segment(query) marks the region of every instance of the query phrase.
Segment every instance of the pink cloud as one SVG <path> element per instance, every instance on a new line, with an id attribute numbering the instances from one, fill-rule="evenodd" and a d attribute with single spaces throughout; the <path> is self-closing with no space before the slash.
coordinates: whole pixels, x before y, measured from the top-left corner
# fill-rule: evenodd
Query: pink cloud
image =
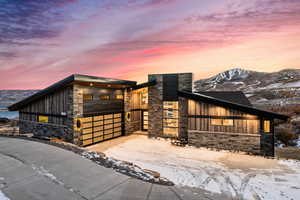
<path id="1" fill-rule="evenodd" d="M 204 1 L 192 0 L 190 5 L 181 1 L 153 0 L 142 3 L 132 0 L 130 6 L 114 7 L 112 3 L 110 9 L 100 12 L 85 10 L 87 19 L 71 21 L 60 35 L 56 37 L 31 41 L 38 45 L 26 45 L 17 49 L 16 54 L 11 54 L 6 51 L 2 53 L 0 48 L 0 55 L 11 55 L 12 59 L 6 60 L 0 60 L 1 65 L 6 67 L 0 68 L 1 89 L 42 88 L 57 80 L 61 79 L 73 73 L 79 73 L 120 78 L 127 78 L 146 77 L 147 73 L 155 71 L 162 72 L 167 69 L 163 66 L 169 63 L 173 67 L 175 61 L 192 57 L 193 60 L 184 60 L 177 68 L 181 70 L 185 69 L 199 73 L 199 62 L 197 56 L 209 54 L 201 64 L 214 66 L 216 60 L 220 59 L 220 63 L 224 63 L 223 69 L 236 60 L 229 61 L 225 59 L 235 53 L 241 57 L 246 57 L 263 48 L 273 49 L 275 45 L 280 55 L 289 54 L 294 56 L 285 56 L 280 62 L 290 63 L 290 59 L 297 60 L 292 52 L 300 50 L 299 37 L 295 36 L 295 43 L 287 48 L 282 41 L 298 32 L 300 27 L 300 2 L 295 0 L 280 1 L 276 0 L 267 0 L 261 1 L 257 0 L 246 2 L 242 0 L 222 1 Z M 216 51 L 227 48 L 230 55 L 211 56 L 210 52 Z M 249 49 L 242 55 L 238 49 L 243 47 Z M 270 59 L 274 55 L 268 54 L 264 55 L 266 59 Z M 67 1 L 65 6 L 72 5 L 72 1 Z M 270 39 L 274 41 L 273 44 L 268 43 Z M 249 46 L 252 42 L 256 46 Z M 206 6 L 204 9 L 200 5 Z M 15 59 L 14 55 L 19 55 Z M 170 8 L 171 12 L 167 12 Z"/>

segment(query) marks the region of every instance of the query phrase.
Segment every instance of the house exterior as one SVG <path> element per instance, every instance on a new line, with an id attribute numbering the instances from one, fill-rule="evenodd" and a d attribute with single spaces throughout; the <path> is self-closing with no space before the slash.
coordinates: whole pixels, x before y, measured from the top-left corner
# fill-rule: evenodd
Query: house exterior
<path id="1" fill-rule="evenodd" d="M 247 152 L 253 154 L 274 156 L 274 119 L 287 120 L 287 116 L 274 113 L 254 108 L 242 92 L 208 92 L 192 93 L 192 87 L 193 77 L 192 73 L 179 73 L 177 74 L 148 74 L 148 82 L 141 84 L 131 81 L 82 75 L 72 75 L 33 95 L 9 107 L 10 111 L 19 111 L 19 118 L 20 134 L 31 133 L 37 136 L 62 138 L 62 140 L 76 144 L 80 146 L 85 146 L 121 136 L 131 134 L 137 131 L 146 131 L 149 137 L 164 137 L 173 138 L 185 143 L 198 147 L 205 147 Z"/>

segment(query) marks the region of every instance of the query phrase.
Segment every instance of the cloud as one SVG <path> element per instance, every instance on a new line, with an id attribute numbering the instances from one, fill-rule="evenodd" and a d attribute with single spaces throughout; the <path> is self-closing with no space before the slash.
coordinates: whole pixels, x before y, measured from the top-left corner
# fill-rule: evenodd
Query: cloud
<path id="1" fill-rule="evenodd" d="M 58 11 L 57 9 L 64 5 L 64 3 L 73 2 L 73 1 L 56 0 L 48 1 L 43 1 L 25 0 L 27 1 L 17 0 L 12 1 L 10 0 L 1 0 L 0 3 L 0 42 L 14 45 L 18 45 L 18 42 L 14 42 L 20 40 L 38 39 L 49 38 L 57 36 L 62 30 L 65 15 Z"/>
<path id="2" fill-rule="evenodd" d="M 209 14 L 203 15 L 200 14 L 187 17 L 185 21 L 190 23 L 197 22 L 209 22 L 213 23 L 220 22 L 226 22 L 230 23 L 239 22 L 250 23 L 252 22 L 259 23 L 258 19 L 265 19 L 261 22 L 267 24 L 272 20 L 272 22 L 276 22 L 278 19 L 280 23 L 284 21 L 288 18 L 291 19 L 299 20 L 300 14 L 300 1 L 296 0 L 284 0 L 286 1 L 278 0 L 255 0 L 247 2 L 239 0 L 233 0 L 228 3 L 226 7 L 216 12 L 213 12 Z M 297 19 L 294 18 L 297 17 Z"/>
<path id="3" fill-rule="evenodd" d="M 13 58 L 17 57 L 17 54 L 12 52 L 0 52 L 0 59 L 1 57 L 6 58 Z"/>

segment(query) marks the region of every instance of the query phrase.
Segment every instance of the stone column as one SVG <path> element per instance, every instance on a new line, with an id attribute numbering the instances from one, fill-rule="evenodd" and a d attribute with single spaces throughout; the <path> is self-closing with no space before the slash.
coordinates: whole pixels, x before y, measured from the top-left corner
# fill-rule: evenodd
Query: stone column
<path id="1" fill-rule="evenodd" d="M 148 87 L 148 110 L 149 114 L 148 123 L 148 136 L 150 137 L 163 136 L 163 77 L 162 73 L 157 75 L 148 75 L 148 81 L 156 80 L 156 85 Z"/>
<path id="2" fill-rule="evenodd" d="M 82 117 L 83 113 L 83 96 L 82 91 L 78 85 L 73 85 L 72 90 L 72 98 L 71 105 L 72 121 L 73 139 L 73 143 L 79 145 L 81 145 L 80 140 L 80 131 L 76 130 L 75 129 L 76 124 L 75 122 L 76 118 L 81 117 Z"/>
<path id="3" fill-rule="evenodd" d="M 132 93 L 130 89 L 126 89 L 124 92 L 124 135 L 129 135 L 133 133 L 133 128 L 130 120 L 128 120 L 126 116 L 129 112 L 130 115 L 130 111 L 131 99 Z"/>

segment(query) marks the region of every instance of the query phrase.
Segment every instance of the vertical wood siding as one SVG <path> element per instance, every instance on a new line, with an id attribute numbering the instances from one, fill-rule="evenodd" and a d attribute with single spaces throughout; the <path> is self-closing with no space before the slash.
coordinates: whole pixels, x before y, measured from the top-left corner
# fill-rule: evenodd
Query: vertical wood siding
<path id="1" fill-rule="evenodd" d="M 260 130 L 260 121 L 257 116 L 251 115 L 240 111 L 222 107 L 219 107 L 214 105 L 201 102 L 197 102 L 193 100 L 189 100 L 188 104 L 189 126 L 189 130 L 207 131 L 216 132 L 240 133 L 259 134 Z M 220 118 L 233 119 L 233 126 L 216 125 L 212 125 L 210 121 L 214 118 Z"/>
<path id="2" fill-rule="evenodd" d="M 20 114 L 19 119 L 21 120 L 34 121 L 38 121 L 38 115 L 47 115 L 49 119 L 49 123 L 64 125 L 66 125 L 67 121 L 66 119 L 67 117 L 62 115 L 63 112 L 67 114 L 68 108 L 68 103 L 70 99 L 70 93 L 72 89 L 71 87 L 67 87 L 54 92 L 56 93 L 49 94 L 40 99 L 29 104 L 20 110 Z"/>

